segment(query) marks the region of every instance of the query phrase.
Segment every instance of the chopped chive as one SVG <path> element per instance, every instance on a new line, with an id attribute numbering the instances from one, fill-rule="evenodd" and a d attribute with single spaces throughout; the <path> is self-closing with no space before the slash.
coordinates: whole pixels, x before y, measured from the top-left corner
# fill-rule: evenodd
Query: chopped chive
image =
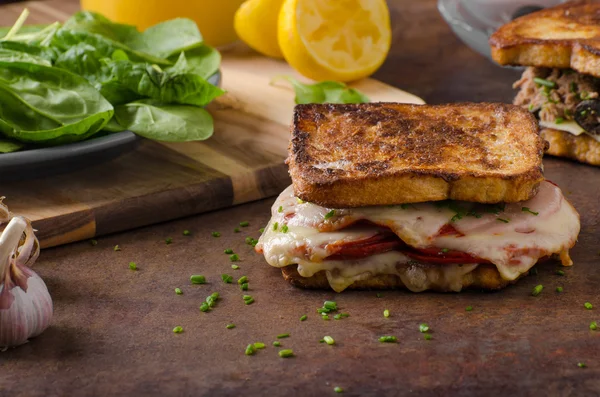
<path id="1" fill-rule="evenodd" d="M 224 253 L 229 255 L 232 254 L 233 254 L 233 250 L 231 249 L 226 249 L 225 248 Z"/>
<path id="2" fill-rule="evenodd" d="M 273 225 L 273 231 L 277 231 L 278 229 L 278 224 L 279 226 L 278 222 L 275 222 Z"/>
<path id="3" fill-rule="evenodd" d="M 245 299 L 244 301 L 245 305 L 249 305 L 253 303 L 254 303 L 254 299 L 252 298 L 248 299 Z"/>
<path id="4" fill-rule="evenodd" d="M 282 346 L 280 345 L 282 344 L 278 341 L 274 341 L 273 344 L 273 346 L 278 347 Z"/>
<path id="5" fill-rule="evenodd" d="M 254 355 L 255 351 L 254 345 L 253 344 L 249 344 L 245 350 L 245 355 L 251 356 L 249 355 Z"/>
<path id="6" fill-rule="evenodd" d="M 129 268 L 132 270 L 138 270 L 137 268 L 137 264 L 134 262 L 130 262 L 129 264 Z"/>
<path id="7" fill-rule="evenodd" d="M 281 213 L 283 212 L 283 206 L 279 206 L 278 208 L 278 212 Z"/>
<path id="8" fill-rule="evenodd" d="M 244 222 L 240 222 L 239 225 L 239 226 L 243 227 L 247 227 L 249 226 L 249 222 L 247 221 L 242 221 Z"/>
<path id="9" fill-rule="evenodd" d="M 325 320 L 329 320 L 329 316 L 325 314 L 323 316 L 322 314 L 322 319 Z"/>
<path id="10" fill-rule="evenodd" d="M 473 307 L 471 306 L 467 306 L 465 310 L 468 312 L 472 311 L 473 309 Z"/>
<path id="11" fill-rule="evenodd" d="M 281 232 L 283 233 L 287 233 L 289 229 L 287 225 L 283 225 L 281 228 Z"/>
<path id="12" fill-rule="evenodd" d="M 323 307 L 331 311 L 335 311 L 338 309 L 337 304 L 335 301 L 325 301 L 323 305 Z"/>
<path id="13" fill-rule="evenodd" d="M 227 324 L 226 327 L 228 329 L 232 329 L 236 327 L 235 324 L 231 323 L 232 324 Z"/>
<path id="14" fill-rule="evenodd" d="M 528 107 L 528 111 L 531 112 L 535 109 L 534 104 L 530 104 Z"/>
<path id="15" fill-rule="evenodd" d="M 323 339 L 319 340 L 319 343 L 325 343 L 325 341 L 326 340 Z"/>
<path id="16" fill-rule="evenodd" d="M 339 393 L 343 393 L 344 390 L 341 387 L 337 386 L 335 387 L 334 388 L 334 392 Z"/>
<path id="17" fill-rule="evenodd" d="M 565 120 L 565 119 L 561 117 L 557 117 L 555 120 L 555 123 L 558 124 L 562 124 Z"/>
<path id="18" fill-rule="evenodd" d="M 293 351 L 290 349 L 279 350 L 278 355 L 282 358 L 286 358 L 293 357 L 294 355 Z"/>
<path id="19" fill-rule="evenodd" d="M 251 245 L 254 240 L 252 237 L 246 237 L 245 242 L 246 244 Z"/>
<path id="20" fill-rule="evenodd" d="M 593 307 L 591 303 L 590 302 L 586 302 L 585 301 L 584 306 L 587 310 L 592 310 Z"/>
<path id="21" fill-rule="evenodd" d="M 240 229 L 236 227 L 235 229 L 234 227 L 234 233 L 239 233 L 240 231 Z"/>
<path id="22" fill-rule="evenodd" d="M 509 223 L 509 220 L 508 219 L 498 218 L 497 217 L 497 221 L 499 221 L 505 223 Z"/>
<path id="23" fill-rule="evenodd" d="M 194 284 L 205 284 L 206 282 L 205 276 L 201 275 L 192 275 L 190 278 L 191 283 Z"/>
<path id="24" fill-rule="evenodd" d="M 165 239 L 165 243 L 168 245 L 172 243 L 173 242 L 172 238 L 169 237 Z"/>
<path id="25" fill-rule="evenodd" d="M 377 293 L 376 296 L 378 298 L 380 298 L 384 295 L 381 293 Z"/>
<path id="26" fill-rule="evenodd" d="M 260 228 L 259 231 L 261 234 L 264 233 L 265 228 Z"/>
<path id="27" fill-rule="evenodd" d="M 563 287 L 560 287 L 560 286 L 556 288 L 556 292 L 563 292 Z"/>
<path id="28" fill-rule="evenodd" d="M 335 210 L 330 210 L 329 212 L 324 215 L 324 219 L 328 219 L 332 218 L 335 214 Z"/>
<path id="29" fill-rule="evenodd" d="M 221 236 L 221 234 L 222 233 L 218 232 L 215 231 L 211 233 L 212 237 L 215 237 L 216 238 Z"/>
<path id="30" fill-rule="evenodd" d="M 381 343 L 396 343 L 397 341 L 397 337 L 393 336 L 382 336 L 378 338 Z"/>
<path id="31" fill-rule="evenodd" d="M 204 302 L 200 305 L 200 308 L 199 308 L 201 312 L 206 312 L 210 309 L 208 303 Z"/>
<path id="32" fill-rule="evenodd" d="M 385 309 L 383 313 L 383 314 L 385 318 L 389 318 L 390 317 L 390 313 L 388 309 Z"/>
<path id="33" fill-rule="evenodd" d="M 347 313 L 341 313 L 334 315 L 334 319 L 337 320 L 344 318 L 349 317 L 349 314 Z"/>
<path id="34" fill-rule="evenodd" d="M 536 216 L 539 215 L 539 212 L 532 211 L 530 208 L 526 207 L 522 207 L 522 212 L 527 212 L 531 214 Z"/>
<path id="35" fill-rule="evenodd" d="M 230 261 L 234 262 L 239 261 L 239 256 L 237 254 L 233 254 L 229 256 Z"/>
<path id="36" fill-rule="evenodd" d="M 555 88 L 557 84 L 556 83 L 556 82 L 544 79 L 537 77 L 536 77 L 532 80 L 537 84 L 546 87 L 551 88 Z"/>
<path id="37" fill-rule="evenodd" d="M 428 333 L 424 334 L 424 339 L 426 340 L 430 340 L 432 339 L 432 335 Z"/>
<path id="38" fill-rule="evenodd" d="M 243 300 L 247 300 L 252 299 L 252 296 L 248 295 L 243 295 Z"/>
<path id="39" fill-rule="evenodd" d="M 243 291 L 247 291 L 249 286 L 249 284 L 247 283 L 243 283 L 240 285 L 240 289 Z"/>
<path id="40" fill-rule="evenodd" d="M 175 292 L 178 296 L 179 295 L 183 294 L 182 290 L 179 288 L 175 288 Z"/>
<path id="41" fill-rule="evenodd" d="M 543 285 L 540 284 L 540 285 L 535 286 L 531 294 L 533 296 L 539 296 L 543 289 Z"/>
<path id="42" fill-rule="evenodd" d="M 564 276 L 565 274 L 566 273 L 562 270 L 558 270 L 557 269 L 556 274 L 560 276 Z"/>
<path id="43" fill-rule="evenodd" d="M 98 241 L 94 239 L 92 239 L 91 238 L 90 243 L 92 246 L 96 246 L 98 243 Z"/>
<path id="44" fill-rule="evenodd" d="M 238 279 L 237 283 L 241 285 L 241 284 L 249 282 L 248 281 L 248 277 L 246 276 L 242 276 L 242 277 Z"/>
<path id="45" fill-rule="evenodd" d="M 450 251 L 449 250 L 448 248 L 444 248 L 440 250 L 442 253 L 446 253 Z"/>
<path id="46" fill-rule="evenodd" d="M 425 333 L 429 331 L 430 330 L 429 326 L 425 323 L 423 323 L 419 325 L 419 330 L 421 333 Z"/>
<path id="47" fill-rule="evenodd" d="M 307 319 L 307 315 L 303 315 L 300 317 L 300 321 L 305 321 Z"/>
<path id="48" fill-rule="evenodd" d="M 324 336 L 323 339 L 328 345 L 332 345 L 335 344 L 335 340 L 330 336 Z"/>
<path id="49" fill-rule="evenodd" d="M 585 363 L 581 362 L 580 362 L 576 365 L 580 368 L 585 368 L 587 365 Z"/>
<path id="50" fill-rule="evenodd" d="M 232 283 L 233 279 L 233 277 L 229 275 L 225 274 L 222 274 L 221 277 L 223 282 L 226 283 Z"/>
<path id="51" fill-rule="evenodd" d="M 286 333 L 282 334 L 277 335 L 277 337 L 275 338 L 280 339 L 290 337 L 290 334 L 289 333 Z"/>
<path id="52" fill-rule="evenodd" d="M 183 332 L 183 328 L 180 326 L 175 326 L 177 327 L 173 328 L 173 333 L 179 333 Z"/>
<path id="53" fill-rule="evenodd" d="M 299 204 L 303 204 L 306 202 L 302 200 L 303 199 L 297 198 L 297 203 Z"/>
<path id="54" fill-rule="evenodd" d="M 598 326 L 597 328 L 597 323 L 596 321 L 592 321 L 589 326 L 590 331 L 591 330 L 595 330 L 593 331 L 597 330 Z"/>
<path id="55" fill-rule="evenodd" d="M 234 264 L 235 265 L 231 265 L 231 268 L 235 270 L 238 270 L 240 267 L 239 266 Z"/>
<path id="56" fill-rule="evenodd" d="M 265 348 L 265 344 L 261 342 L 255 342 L 253 345 L 254 348 L 257 349 L 261 349 Z"/>
<path id="57" fill-rule="evenodd" d="M 192 233 L 188 230 L 184 230 L 182 234 L 185 236 L 190 236 L 191 234 Z"/>
<path id="58" fill-rule="evenodd" d="M 113 249 L 115 251 L 121 251 L 121 249 L 119 245 L 115 245 Z"/>

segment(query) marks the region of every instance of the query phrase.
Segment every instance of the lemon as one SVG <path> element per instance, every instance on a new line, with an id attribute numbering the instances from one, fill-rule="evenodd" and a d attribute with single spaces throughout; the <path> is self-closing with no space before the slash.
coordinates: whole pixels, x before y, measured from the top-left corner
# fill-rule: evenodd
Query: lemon
<path id="1" fill-rule="evenodd" d="M 370 75 L 380 67 L 388 54 L 391 42 L 391 31 L 389 13 L 385 0 L 284 0 L 279 16 L 278 31 L 278 39 L 281 50 L 288 63 L 301 74 L 315 80 L 333 80 L 343 82 L 356 80 Z"/>
<path id="2" fill-rule="evenodd" d="M 283 57 L 277 39 L 277 28 L 279 11 L 284 0 L 248 0 L 242 4 L 235 14 L 234 21 L 234 27 L 238 36 L 251 47 L 257 51 L 265 55 L 279 58 Z"/>

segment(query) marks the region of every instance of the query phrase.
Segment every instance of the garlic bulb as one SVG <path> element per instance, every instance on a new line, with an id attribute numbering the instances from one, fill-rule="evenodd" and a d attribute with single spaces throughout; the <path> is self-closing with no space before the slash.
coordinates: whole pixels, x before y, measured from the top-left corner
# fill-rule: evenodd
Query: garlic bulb
<path id="1" fill-rule="evenodd" d="M 29 221 L 21 217 L 13 217 L 0 198 L 0 271 L 0 347 L 6 347 L 17 346 L 26 342 L 29 338 L 37 336 L 49 326 L 53 312 L 52 301 L 47 288 L 42 279 L 28 267 L 36 260 L 39 254 L 39 244 Z"/>

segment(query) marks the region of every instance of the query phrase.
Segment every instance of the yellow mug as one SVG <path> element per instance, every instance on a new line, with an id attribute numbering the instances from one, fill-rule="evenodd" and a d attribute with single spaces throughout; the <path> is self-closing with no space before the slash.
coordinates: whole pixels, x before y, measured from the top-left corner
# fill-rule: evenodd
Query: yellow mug
<path id="1" fill-rule="evenodd" d="M 235 34 L 233 22 L 235 12 L 244 0 L 115 0 L 81 0 L 81 9 L 97 12 L 116 22 L 134 25 L 141 31 L 159 22 L 180 17 L 190 18 L 196 22 L 206 43 L 216 47 L 225 45 L 234 42 L 237 38 Z"/>

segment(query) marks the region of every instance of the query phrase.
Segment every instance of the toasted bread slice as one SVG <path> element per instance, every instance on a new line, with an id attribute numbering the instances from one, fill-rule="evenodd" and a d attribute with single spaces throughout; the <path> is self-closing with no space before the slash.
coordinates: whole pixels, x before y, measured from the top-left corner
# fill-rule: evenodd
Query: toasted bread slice
<path id="1" fill-rule="evenodd" d="M 502 104 L 480 104 L 420 105 L 389 103 L 371 103 L 347 105 L 320 104 L 300 105 L 295 107 L 288 161 L 295 193 L 300 199 L 331 208 L 355 207 L 373 205 L 386 205 L 450 199 L 488 203 L 525 201 L 535 195 L 539 184 L 543 179 L 542 160 L 545 144 L 539 134 L 537 121 L 529 112 L 514 105 Z"/>
<path id="2" fill-rule="evenodd" d="M 517 282 L 517 280 L 509 281 L 502 278 L 494 265 L 484 264 L 479 266 L 472 271 L 464 275 L 462 279 L 462 289 L 497 290 Z M 331 289 L 327 279 L 325 271 L 321 271 L 308 278 L 300 276 L 295 265 L 290 265 L 282 268 L 282 274 L 285 280 L 296 287 L 307 289 Z M 406 289 L 406 287 L 399 276 L 389 275 L 378 275 L 364 280 L 356 281 L 346 289 L 363 290 Z M 429 290 L 441 292 L 456 292 L 435 284 L 435 280 L 430 280 L 432 284 Z"/>
<path id="3" fill-rule="evenodd" d="M 581 162 L 593 165 L 600 166 L 600 142 L 584 134 L 576 136 L 567 132 L 553 129 L 542 129 L 541 135 L 549 144 L 548 154 L 555 156 L 570 158 Z"/>
<path id="4" fill-rule="evenodd" d="M 599 21 L 600 7 L 600 1 L 585 0 L 568 2 L 555 7 L 542 10 L 516 19 L 500 27 L 490 38 L 489 43 L 491 47 L 492 58 L 501 65 L 517 65 L 553 68 L 571 68 L 581 73 L 600 77 L 600 25 Z"/>

